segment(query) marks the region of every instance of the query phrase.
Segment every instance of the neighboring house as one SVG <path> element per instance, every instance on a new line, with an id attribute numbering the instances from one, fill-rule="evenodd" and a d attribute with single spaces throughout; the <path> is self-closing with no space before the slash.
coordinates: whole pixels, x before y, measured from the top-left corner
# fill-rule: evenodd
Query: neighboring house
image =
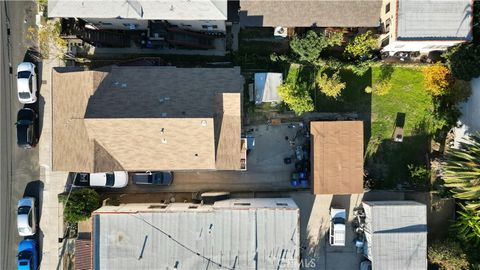
<path id="1" fill-rule="evenodd" d="M 287 269 L 300 269 L 300 243 L 299 210 L 294 201 L 289 198 L 274 199 L 234 199 L 216 202 L 212 205 L 183 203 L 161 204 L 129 204 L 117 206 L 104 206 L 92 213 L 93 225 L 92 239 L 93 251 L 93 270 L 152 269 Z"/>
<path id="2" fill-rule="evenodd" d="M 382 2 L 381 0 L 302 0 L 298 1 L 282 0 L 240 0 L 240 8 L 239 15 L 240 25 L 246 27 L 286 27 L 290 28 L 299 27 L 376 27 L 380 26 L 379 18 Z"/>
<path id="3" fill-rule="evenodd" d="M 454 130 L 455 137 L 454 140 L 454 147 L 457 148 L 460 146 L 460 142 L 464 141 L 464 137 L 475 133 L 480 131 L 480 76 L 479 78 L 475 78 L 470 81 L 471 89 L 471 93 L 470 97 L 466 101 L 459 104 L 461 115 Z"/>
<path id="4" fill-rule="evenodd" d="M 472 40 L 472 0 L 384 0 L 381 17 L 382 27 L 382 31 L 381 40 L 384 52 L 389 52 L 391 56 L 397 52 L 414 52 L 427 53 L 431 51 L 442 51 L 456 44 Z"/>
<path id="5" fill-rule="evenodd" d="M 241 148 L 241 96 L 240 92 L 243 88 L 243 78 L 238 67 L 232 68 L 194 68 L 158 67 L 114 67 L 106 71 L 86 71 L 68 72 L 68 68 L 54 70 L 52 77 L 53 143 L 53 170 L 58 171 L 87 172 L 165 170 L 240 170 L 245 158 Z"/>
<path id="6" fill-rule="evenodd" d="M 367 201 L 362 203 L 365 213 L 365 225 L 364 230 L 366 242 L 364 248 L 364 254 L 372 263 L 372 269 L 393 270 L 427 270 L 427 214 L 426 205 L 413 201 Z"/>
<path id="7" fill-rule="evenodd" d="M 363 193 L 363 145 L 364 141 L 363 134 L 363 121 L 313 121 L 310 123 L 311 145 L 311 172 L 312 190 L 314 194 L 356 194 Z"/>
<path id="8" fill-rule="evenodd" d="M 204 32 L 225 32 L 225 22 L 227 19 L 227 0 L 188 0 L 183 1 L 167 0 L 156 1 L 144 0 L 111 0 L 107 1 L 93 0 L 82 1 L 68 0 L 48 0 L 48 17 L 71 18 L 82 19 L 96 28 L 101 29 L 130 30 L 147 30 L 149 27 L 149 22 L 158 21 L 165 21 L 174 26 L 188 30 Z"/>

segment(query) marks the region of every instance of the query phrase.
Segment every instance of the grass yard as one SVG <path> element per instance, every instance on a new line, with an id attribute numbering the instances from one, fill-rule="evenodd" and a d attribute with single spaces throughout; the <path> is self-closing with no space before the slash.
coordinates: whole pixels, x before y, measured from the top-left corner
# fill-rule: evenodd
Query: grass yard
<path id="1" fill-rule="evenodd" d="M 317 90 L 313 91 L 316 110 L 322 112 L 356 112 L 364 122 L 365 128 L 365 167 L 368 173 L 368 178 L 373 179 L 373 188 L 394 188 L 399 184 L 408 183 L 410 179 L 408 165 L 425 166 L 427 161 L 426 157 L 429 147 L 429 139 L 434 132 L 430 125 L 434 119 L 432 99 L 423 87 L 423 74 L 419 68 L 407 67 L 375 66 L 368 72 L 360 77 L 349 71 L 341 71 L 342 79 L 347 85 L 338 101 L 327 97 Z M 386 77 L 390 78 L 392 86 L 389 92 L 382 96 L 365 92 L 366 86 L 371 86 Z M 405 113 L 404 130 L 404 139 L 402 143 L 395 143 L 392 138 L 398 113 Z M 314 73 L 312 69 L 306 68 L 299 68 L 297 81 L 314 89 Z"/>

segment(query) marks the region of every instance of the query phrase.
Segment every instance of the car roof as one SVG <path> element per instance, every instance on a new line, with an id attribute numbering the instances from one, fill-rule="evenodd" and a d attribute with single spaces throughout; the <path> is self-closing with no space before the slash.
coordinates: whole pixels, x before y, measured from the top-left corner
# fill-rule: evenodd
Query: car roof
<path id="1" fill-rule="evenodd" d="M 34 67 L 34 64 L 30 62 L 24 62 L 20 63 L 17 67 L 17 72 L 24 71 L 30 71 L 32 67 L 33 65 Z"/>
<path id="2" fill-rule="evenodd" d="M 106 173 L 102 173 L 104 172 L 100 173 L 90 173 L 90 185 L 93 186 L 105 186 L 106 184 Z"/>
<path id="3" fill-rule="evenodd" d="M 35 249 L 36 243 L 37 242 L 33 239 L 24 239 L 26 240 L 22 240 L 19 244 L 19 249 L 18 247 L 19 252 L 31 249 Z"/>

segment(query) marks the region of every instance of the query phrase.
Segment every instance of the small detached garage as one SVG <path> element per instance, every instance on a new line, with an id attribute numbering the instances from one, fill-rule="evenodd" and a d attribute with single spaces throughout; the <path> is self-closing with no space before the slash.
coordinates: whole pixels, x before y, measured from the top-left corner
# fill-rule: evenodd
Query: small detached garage
<path id="1" fill-rule="evenodd" d="M 363 166 L 363 146 L 364 142 L 363 133 L 363 121 L 313 121 L 310 123 L 311 145 L 311 174 L 312 192 L 315 194 L 356 194 L 363 193 L 363 175 L 364 171 Z"/>

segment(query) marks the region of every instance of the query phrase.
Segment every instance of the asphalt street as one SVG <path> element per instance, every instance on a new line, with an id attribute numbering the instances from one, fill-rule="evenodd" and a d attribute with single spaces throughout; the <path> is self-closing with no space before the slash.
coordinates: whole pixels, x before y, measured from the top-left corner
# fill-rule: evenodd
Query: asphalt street
<path id="1" fill-rule="evenodd" d="M 0 269 L 16 269 L 16 261 L 17 245 L 21 241 L 16 228 L 16 206 L 18 199 L 26 195 L 39 196 L 41 184 L 39 180 L 38 149 L 25 150 L 16 147 L 16 130 L 15 125 L 17 112 L 24 106 L 17 101 L 15 71 L 18 64 L 29 59 L 27 51 L 35 43 L 27 37 L 27 28 L 35 24 L 36 5 L 34 1 L 0 1 L 0 125 L 0 201 Z M 32 106 L 39 108 L 36 104 Z"/>

